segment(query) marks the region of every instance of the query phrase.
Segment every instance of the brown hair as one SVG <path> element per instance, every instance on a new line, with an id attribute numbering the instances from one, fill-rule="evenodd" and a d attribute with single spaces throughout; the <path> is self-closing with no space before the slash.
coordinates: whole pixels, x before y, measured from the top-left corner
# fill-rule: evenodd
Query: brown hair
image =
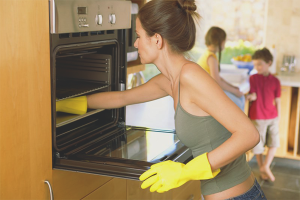
<path id="1" fill-rule="evenodd" d="M 212 45 L 216 46 L 214 47 L 219 47 L 219 71 L 220 71 L 221 53 L 221 48 L 222 42 L 226 40 L 226 33 L 223 29 L 214 26 L 210 28 L 206 34 L 205 39 L 205 43 L 207 46 Z"/>
<path id="2" fill-rule="evenodd" d="M 257 60 L 260 59 L 266 62 L 267 64 L 269 61 L 273 62 L 273 57 L 269 50 L 266 48 L 265 48 L 255 51 L 252 57 L 253 60 Z"/>
<path id="3" fill-rule="evenodd" d="M 182 53 L 188 51 L 192 49 L 195 43 L 196 37 L 196 28 L 194 19 L 199 18 L 199 14 L 195 12 L 197 8 L 194 0 L 152 0 L 144 5 L 139 11 L 137 16 L 139 19 L 143 28 L 146 32 L 148 36 L 152 36 L 156 33 L 160 34 L 168 43 L 173 51 L 178 53 Z"/>

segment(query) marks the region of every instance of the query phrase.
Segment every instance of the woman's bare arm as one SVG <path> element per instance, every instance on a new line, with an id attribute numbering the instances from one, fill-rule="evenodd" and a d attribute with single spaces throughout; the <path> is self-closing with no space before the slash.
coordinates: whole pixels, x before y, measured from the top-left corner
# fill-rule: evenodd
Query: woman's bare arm
<path id="1" fill-rule="evenodd" d="M 222 89 L 234 94 L 235 96 L 240 97 L 244 94 L 236 87 L 232 85 L 226 81 L 220 76 L 218 66 L 218 61 L 213 56 L 209 56 L 207 62 L 210 68 L 210 71 L 211 75 L 220 86 Z"/>
<path id="2" fill-rule="evenodd" d="M 88 108 L 94 109 L 103 108 L 108 109 L 115 108 L 119 108 L 128 105 L 145 102 L 157 99 L 169 95 L 168 89 L 170 84 L 169 80 L 164 77 L 163 75 L 159 74 L 144 84 L 138 87 L 129 90 L 121 91 L 104 92 L 100 93 L 94 94 L 87 96 Z"/>
<path id="3" fill-rule="evenodd" d="M 189 64 L 184 66 L 181 72 L 180 82 L 183 90 L 185 90 L 186 98 L 191 99 L 191 101 L 205 112 L 212 116 L 228 130 L 232 133 L 232 136 L 219 147 L 208 153 L 208 157 L 213 171 L 214 170 L 226 165 L 234 160 L 247 151 L 255 146 L 259 141 L 259 136 L 258 132 L 252 123 L 248 118 L 226 95 L 215 81 L 195 64 Z"/>

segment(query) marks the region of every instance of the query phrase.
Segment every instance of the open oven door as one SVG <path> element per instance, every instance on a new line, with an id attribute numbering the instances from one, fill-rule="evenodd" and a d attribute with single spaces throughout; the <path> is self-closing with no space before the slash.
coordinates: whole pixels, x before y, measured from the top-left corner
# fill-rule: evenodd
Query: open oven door
<path id="1" fill-rule="evenodd" d="M 169 97 L 146 103 L 127 106 L 127 114 L 129 125 L 124 126 L 122 123 L 117 123 L 113 126 L 107 127 L 106 124 L 99 128 L 100 121 L 96 119 L 101 119 L 101 116 L 93 115 L 86 118 L 82 126 L 80 121 L 74 122 L 77 126 L 70 124 L 63 128 L 72 132 L 67 131 L 65 134 L 61 134 L 59 129 L 57 129 L 56 147 L 58 151 L 55 156 L 54 168 L 68 170 L 84 172 L 130 179 L 136 179 L 154 163 L 170 160 L 186 163 L 193 158 L 190 150 L 180 142 L 175 133 L 172 122 L 173 120 L 172 99 Z M 140 125 L 149 125 L 149 129 Z M 138 120 L 135 120 L 137 116 Z"/>
<path id="2" fill-rule="evenodd" d="M 57 155 L 55 159 L 55 168 L 60 169 L 84 172 L 130 179 L 136 179 L 154 163 L 155 163 L 167 160 L 171 160 L 186 163 L 191 159 L 191 151 L 179 141 L 174 132 L 170 131 L 155 130 L 132 127 L 127 127 L 126 130 L 122 127 L 109 131 L 113 131 L 98 141 L 94 141 L 83 149 L 79 148 L 72 149 L 71 151 L 64 151 L 62 156 Z"/>

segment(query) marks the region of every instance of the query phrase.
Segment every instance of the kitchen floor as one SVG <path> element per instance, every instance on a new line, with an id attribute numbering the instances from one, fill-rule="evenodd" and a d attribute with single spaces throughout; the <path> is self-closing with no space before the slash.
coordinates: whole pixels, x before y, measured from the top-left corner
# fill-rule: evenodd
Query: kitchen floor
<path id="1" fill-rule="evenodd" d="M 276 178 L 275 182 L 266 181 L 262 180 L 259 176 L 259 170 L 255 156 L 248 162 L 251 168 L 262 188 L 268 200 L 300 200 L 300 160 L 294 160 L 282 158 L 275 158 L 271 165 L 271 170 Z"/>

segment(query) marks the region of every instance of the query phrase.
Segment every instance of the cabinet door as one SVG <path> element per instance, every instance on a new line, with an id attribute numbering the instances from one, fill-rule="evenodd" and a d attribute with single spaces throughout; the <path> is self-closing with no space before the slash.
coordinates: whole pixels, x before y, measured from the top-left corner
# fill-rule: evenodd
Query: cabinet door
<path id="1" fill-rule="evenodd" d="M 171 200 L 172 198 L 172 190 L 169 191 L 164 193 L 159 193 L 155 192 L 151 193 L 149 190 L 149 188 L 145 189 L 141 189 L 141 187 L 142 181 L 127 180 L 127 200 Z"/>
<path id="2" fill-rule="evenodd" d="M 90 194 L 84 198 L 82 199 L 85 200 L 126 200 L 126 179 L 114 178 L 104 185 Z"/>
<path id="3" fill-rule="evenodd" d="M 279 127 L 280 143 L 280 147 L 277 149 L 276 156 L 284 157 L 287 153 L 288 149 L 288 134 L 289 130 L 290 114 L 292 88 L 288 86 L 281 86 L 281 108 L 279 120 Z"/>
<path id="4" fill-rule="evenodd" d="M 24 1 L 16 0 L 5 0 L 0 2 L 0 9 L 1 27 L 0 36 L 1 40 L 0 55 L 0 92 L 1 96 L 0 101 L 0 199 L 49 199 L 49 187 L 43 182 L 47 180 L 51 182 L 52 177 L 51 134 L 50 85 L 50 62 L 48 1 L 34 0 L 28 0 Z"/>
<path id="5" fill-rule="evenodd" d="M 174 189 L 173 190 L 173 196 L 172 200 L 197 200 L 201 199 L 201 194 L 200 181 L 189 181 L 189 182 L 185 184 L 178 188 Z"/>
<path id="6" fill-rule="evenodd" d="M 54 169 L 56 170 L 53 170 L 53 189 L 54 195 L 56 200 L 79 199 L 83 198 L 96 190 L 114 178 L 110 177 L 91 174 L 74 172 L 70 171 L 58 170 Z"/>

